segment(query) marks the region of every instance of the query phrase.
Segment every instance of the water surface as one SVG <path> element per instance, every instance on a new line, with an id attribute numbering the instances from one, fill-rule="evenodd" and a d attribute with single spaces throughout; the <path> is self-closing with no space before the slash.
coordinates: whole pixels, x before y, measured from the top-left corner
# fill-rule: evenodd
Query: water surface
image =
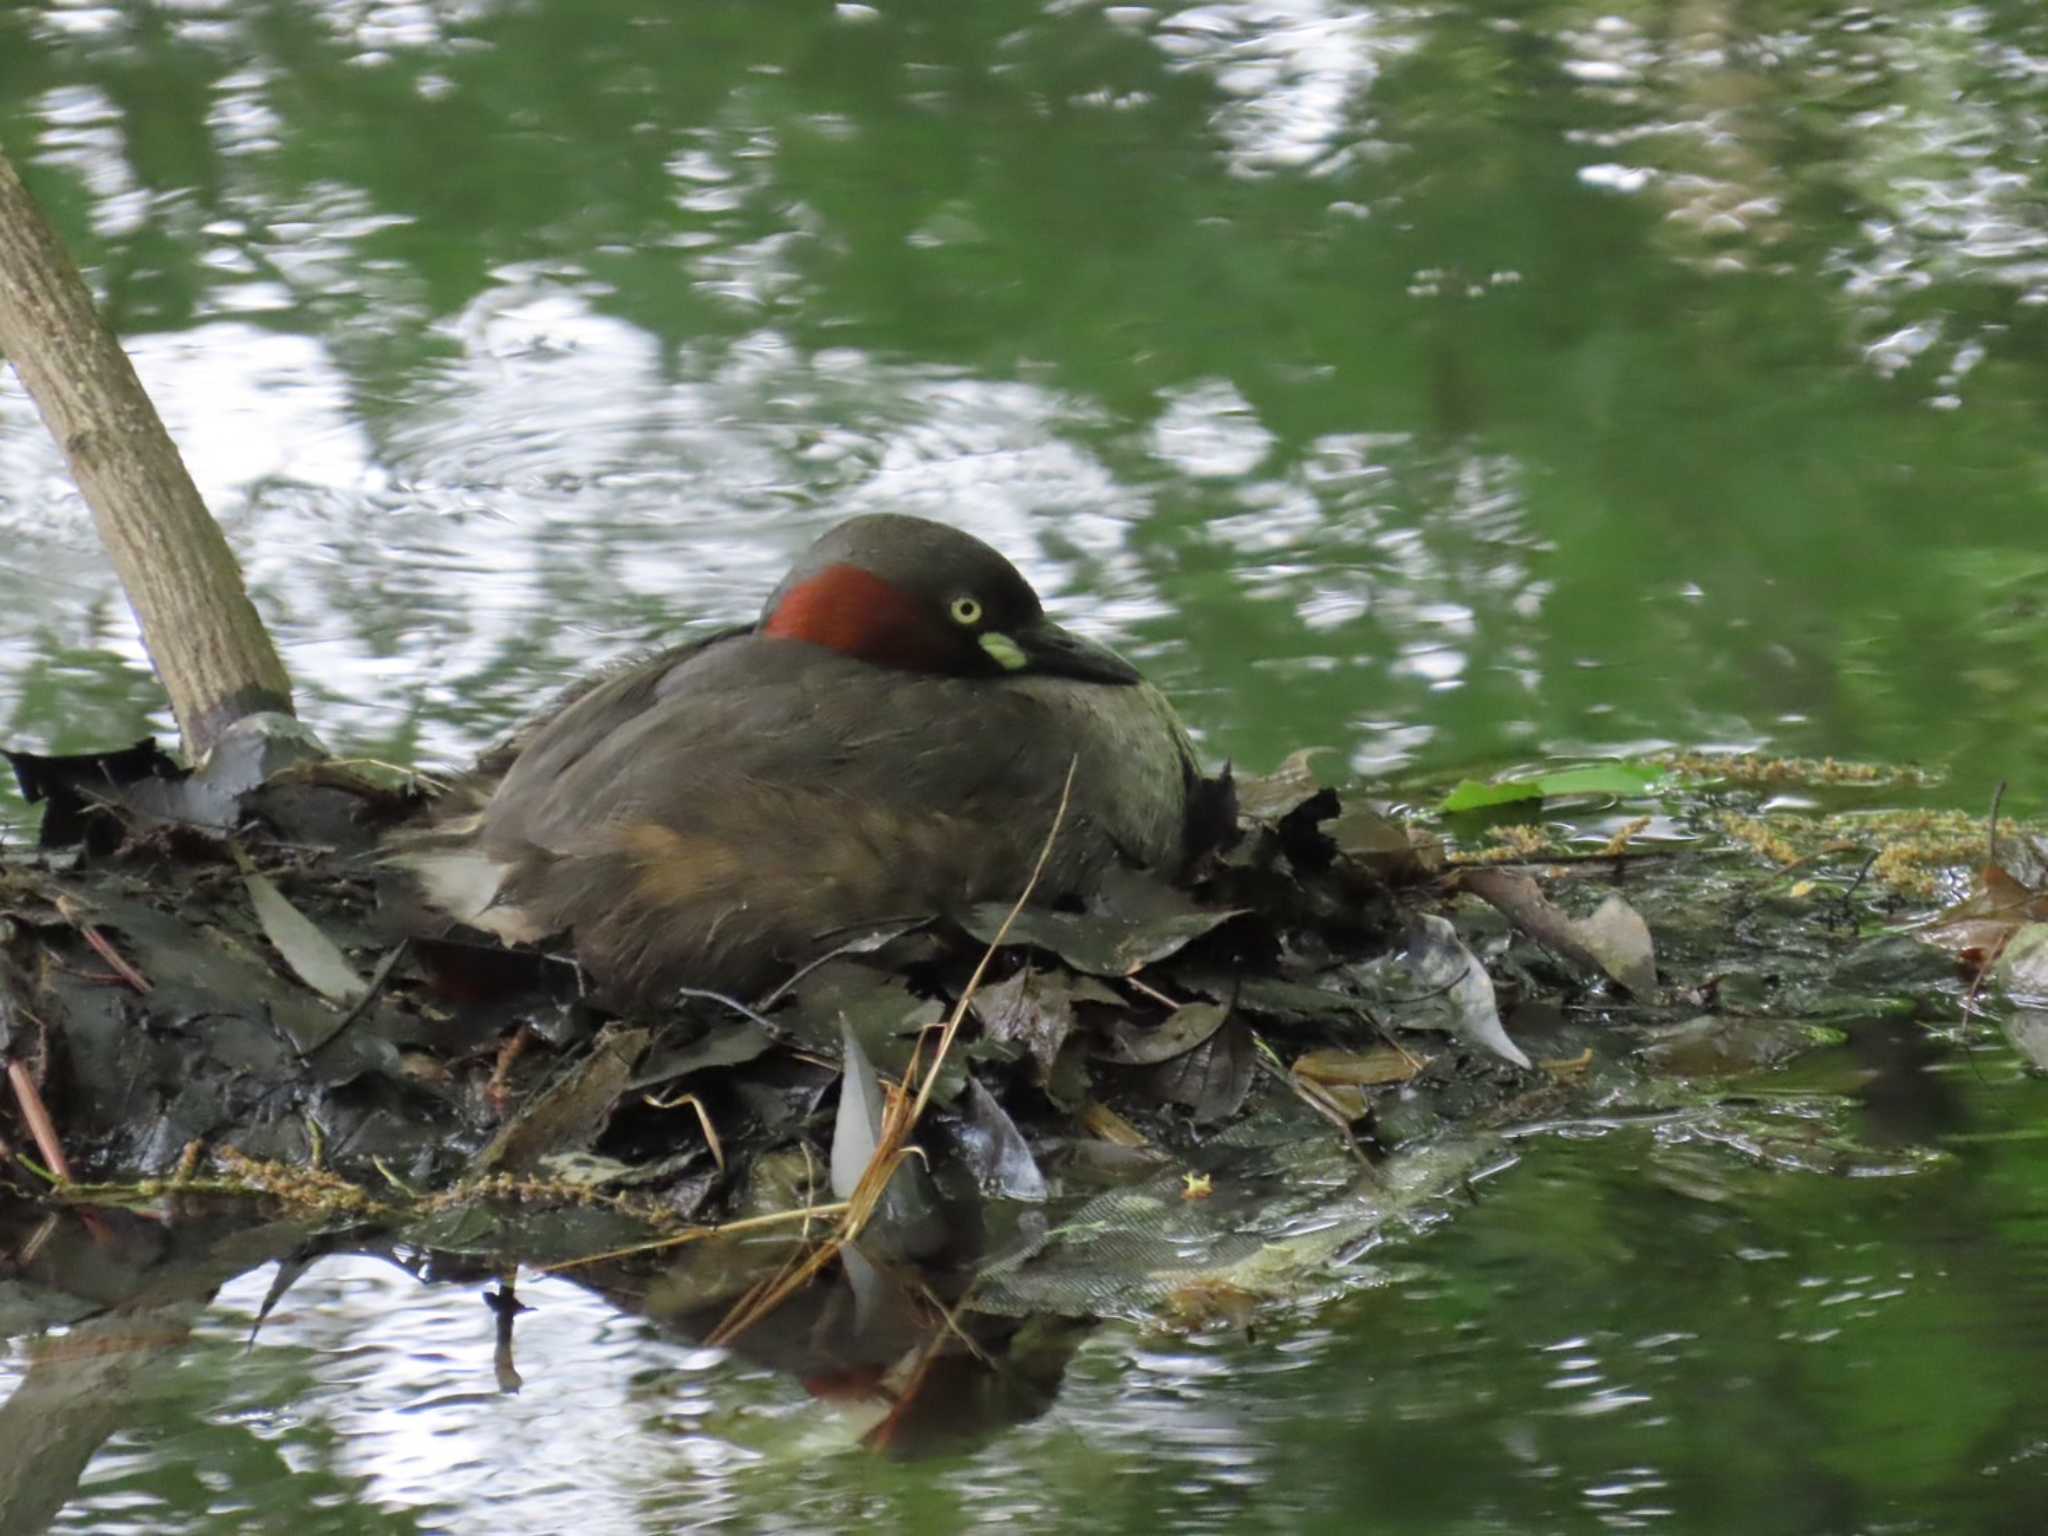
<path id="1" fill-rule="evenodd" d="M 1173 692 L 1210 758 L 1261 768 L 1308 742 L 1334 747 L 1337 775 L 1398 784 L 1555 753 L 1719 744 L 1932 764 L 1956 806 L 2043 804 L 2048 351 L 2047 19 L 2034 3 L 1471 4 L 653 3 L 18 4 L 0 8 L 0 137 L 75 248 L 236 547 L 315 726 L 342 752 L 458 762 L 576 669 L 695 623 L 743 618 L 814 532 L 855 511 L 902 509 L 958 521 L 1016 557 L 1063 621 L 1128 650 Z M 893 1518 L 909 1527 L 1393 1529 L 1965 1530 L 2018 1528 L 2044 1511 L 2041 1092 L 2009 1063 L 1936 1045 L 1903 1079 L 1939 1166 L 1874 1181 L 1752 1170 L 1740 1148 L 1692 1149 L 1712 1173 L 1661 1178 L 1654 1132 L 1547 1141 L 1447 1230 L 1363 1262 L 1352 1295 L 1242 1338 L 1102 1332 L 1082 1348 L 1050 1413 L 959 1459 L 904 1465 L 758 1443 L 757 1429 L 811 1412 L 799 1390 L 621 1323 L 563 1286 L 523 1334 L 525 1394 L 496 1397 L 475 1296 L 340 1262 L 250 1357 L 236 1351 L 260 1275 L 222 1293 L 214 1332 L 92 1469 L 69 1530 L 277 1529 L 230 1505 L 288 1474 L 319 1490 L 293 1524 L 338 1530 L 687 1528 L 708 1514 L 784 1530 Z M 0 736 L 60 751 L 173 732 L 85 513 L 13 380 L 0 385 Z"/>

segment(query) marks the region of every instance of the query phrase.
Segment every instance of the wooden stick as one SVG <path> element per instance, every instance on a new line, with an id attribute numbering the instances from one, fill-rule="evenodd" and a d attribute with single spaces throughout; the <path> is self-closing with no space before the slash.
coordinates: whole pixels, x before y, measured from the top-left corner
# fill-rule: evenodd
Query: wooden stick
<path id="1" fill-rule="evenodd" d="M 289 678 L 248 596 L 235 560 L 120 345 L 100 318 L 79 272 L 5 155 L 0 151 L 0 353 L 10 359 L 67 460 L 132 607 L 153 666 L 168 694 L 189 756 L 198 761 L 235 720 L 263 711 L 293 712 Z"/>
<path id="2" fill-rule="evenodd" d="M 72 1174 L 56 1129 L 26 1064 L 18 1060 L 7 1060 L 6 1074 L 15 1097 L 18 1111 L 49 1171 L 58 1183 L 72 1183 Z"/>

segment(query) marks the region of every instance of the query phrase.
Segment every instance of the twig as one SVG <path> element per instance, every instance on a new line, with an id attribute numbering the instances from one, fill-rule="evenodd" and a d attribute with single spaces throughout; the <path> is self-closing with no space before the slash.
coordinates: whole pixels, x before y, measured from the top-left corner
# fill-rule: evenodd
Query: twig
<path id="1" fill-rule="evenodd" d="M 790 1031 L 750 1006 L 729 995 L 707 989 L 683 986 L 671 988 L 672 994 L 678 997 L 700 999 L 718 1003 L 732 1010 L 779 1040 L 790 1038 Z M 770 997 L 762 1006 L 768 1006 L 779 993 Z"/>
<path id="2" fill-rule="evenodd" d="M 1171 997 L 1146 983 L 1133 973 L 1119 978 L 1145 996 L 1159 1003 L 1170 1010 L 1177 1010 L 1184 1005 L 1174 1001 Z"/>
<path id="3" fill-rule="evenodd" d="M 72 897 L 60 894 L 55 903 L 58 911 L 80 934 L 91 948 L 111 967 L 119 978 L 137 992 L 146 995 L 152 990 L 152 984 L 114 948 L 111 942 L 85 915 L 85 908 Z"/>
<path id="4" fill-rule="evenodd" d="M 1845 924 L 1854 925 L 1854 916 L 1851 905 L 1855 896 L 1870 874 L 1883 852 L 1876 849 L 1867 857 L 1849 886 L 1841 898 Z"/>
<path id="5" fill-rule="evenodd" d="M 7 1073 L 23 1122 L 56 1183 L 71 1184 L 72 1175 L 53 1121 L 25 1063 L 11 1059 L 7 1063 Z"/>

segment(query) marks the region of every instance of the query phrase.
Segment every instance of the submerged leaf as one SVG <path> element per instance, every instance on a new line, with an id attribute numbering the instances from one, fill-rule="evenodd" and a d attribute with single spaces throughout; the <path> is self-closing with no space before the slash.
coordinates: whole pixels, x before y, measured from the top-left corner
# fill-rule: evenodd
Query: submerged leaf
<path id="1" fill-rule="evenodd" d="M 1660 1072 L 1681 1077 L 1709 1077 L 1752 1073 L 1778 1065 L 1816 1047 L 1842 1041 L 1841 1033 L 1803 1020 L 1705 1015 L 1656 1030 L 1638 1054 Z"/>

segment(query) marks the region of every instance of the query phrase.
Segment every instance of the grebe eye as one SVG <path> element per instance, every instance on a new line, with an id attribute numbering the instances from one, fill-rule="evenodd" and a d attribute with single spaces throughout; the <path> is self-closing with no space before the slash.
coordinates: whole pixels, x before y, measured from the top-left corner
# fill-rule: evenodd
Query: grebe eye
<path id="1" fill-rule="evenodd" d="M 983 616 L 983 605 L 972 596 L 959 596 L 951 602 L 949 611 L 952 618 L 961 625 L 970 627 L 979 623 Z"/>

